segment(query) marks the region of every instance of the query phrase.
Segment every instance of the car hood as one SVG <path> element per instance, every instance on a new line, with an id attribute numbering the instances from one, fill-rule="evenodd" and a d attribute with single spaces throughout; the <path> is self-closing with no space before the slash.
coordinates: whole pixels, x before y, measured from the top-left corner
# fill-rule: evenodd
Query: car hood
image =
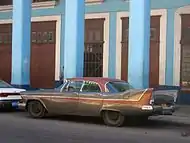
<path id="1" fill-rule="evenodd" d="M 13 88 L 0 88 L 0 93 L 20 93 L 26 91 L 25 89 Z"/>

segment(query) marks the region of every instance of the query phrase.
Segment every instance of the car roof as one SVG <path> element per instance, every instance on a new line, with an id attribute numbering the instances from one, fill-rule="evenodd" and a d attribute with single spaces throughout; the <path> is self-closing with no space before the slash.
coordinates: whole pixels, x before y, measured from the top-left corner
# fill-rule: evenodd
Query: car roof
<path id="1" fill-rule="evenodd" d="M 123 81 L 123 80 L 111 78 L 99 77 L 78 77 L 74 78 L 67 78 L 67 80 L 72 80 L 73 81 L 78 80 L 91 81 L 96 82 L 100 84 L 104 84 L 104 85 L 108 82 L 112 82 L 116 81 L 114 82 L 119 81 Z"/>

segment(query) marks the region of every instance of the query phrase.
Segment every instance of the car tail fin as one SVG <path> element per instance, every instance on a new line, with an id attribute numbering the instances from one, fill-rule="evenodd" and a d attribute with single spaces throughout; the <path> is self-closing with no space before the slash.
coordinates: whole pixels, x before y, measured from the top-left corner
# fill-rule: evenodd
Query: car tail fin
<path id="1" fill-rule="evenodd" d="M 151 88 L 149 88 L 145 90 L 141 99 L 141 103 L 148 105 L 153 103 L 151 102 L 154 102 L 153 93 L 153 89 Z"/>
<path id="2" fill-rule="evenodd" d="M 126 99 L 130 99 L 137 102 L 144 104 L 149 104 L 150 100 L 152 99 L 152 95 L 153 89 L 149 88 L 147 89 L 138 89 L 134 90 L 134 89 L 130 91 L 123 93 L 123 98 Z"/>

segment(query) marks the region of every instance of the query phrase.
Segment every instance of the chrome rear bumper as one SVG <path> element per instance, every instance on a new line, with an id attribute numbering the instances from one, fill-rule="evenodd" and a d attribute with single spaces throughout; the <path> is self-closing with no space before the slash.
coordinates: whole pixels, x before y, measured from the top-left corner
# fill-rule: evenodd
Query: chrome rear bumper
<path id="1" fill-rule="evenodd" d="M 18 103 L 18 109 L 25 110 L 26 104 L 27 103 Z"/>
<path id="2" fill-rule="evenodd" d="M 148 112 L 152 112 L 152 114 L 157 115 L 172 115 L 175 110 L 174 108 L 176 107 L 172 106 L 168 106 L 166 107 L 155 105 L 157 106 L 153 105 L 144 105 L 146 106 L 142 106 L 141 110 Z"/>

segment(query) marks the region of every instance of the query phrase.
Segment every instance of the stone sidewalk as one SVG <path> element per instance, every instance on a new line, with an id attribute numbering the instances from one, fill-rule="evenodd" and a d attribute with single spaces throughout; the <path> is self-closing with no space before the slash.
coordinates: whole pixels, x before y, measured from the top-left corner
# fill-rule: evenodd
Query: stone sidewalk
<path id="1" fill-rule="evenodd" d="M 172 114 L 174 115 L 166 115 L 151 117 L 151 119 L 160 121 L 164 121 L 170 123 L 175 123 L 179 125 L 181 124 L 182 125 L 189 125 L 190 127 L 190 106 L 177 105 L 176 107 L 176 111 Z"/>

